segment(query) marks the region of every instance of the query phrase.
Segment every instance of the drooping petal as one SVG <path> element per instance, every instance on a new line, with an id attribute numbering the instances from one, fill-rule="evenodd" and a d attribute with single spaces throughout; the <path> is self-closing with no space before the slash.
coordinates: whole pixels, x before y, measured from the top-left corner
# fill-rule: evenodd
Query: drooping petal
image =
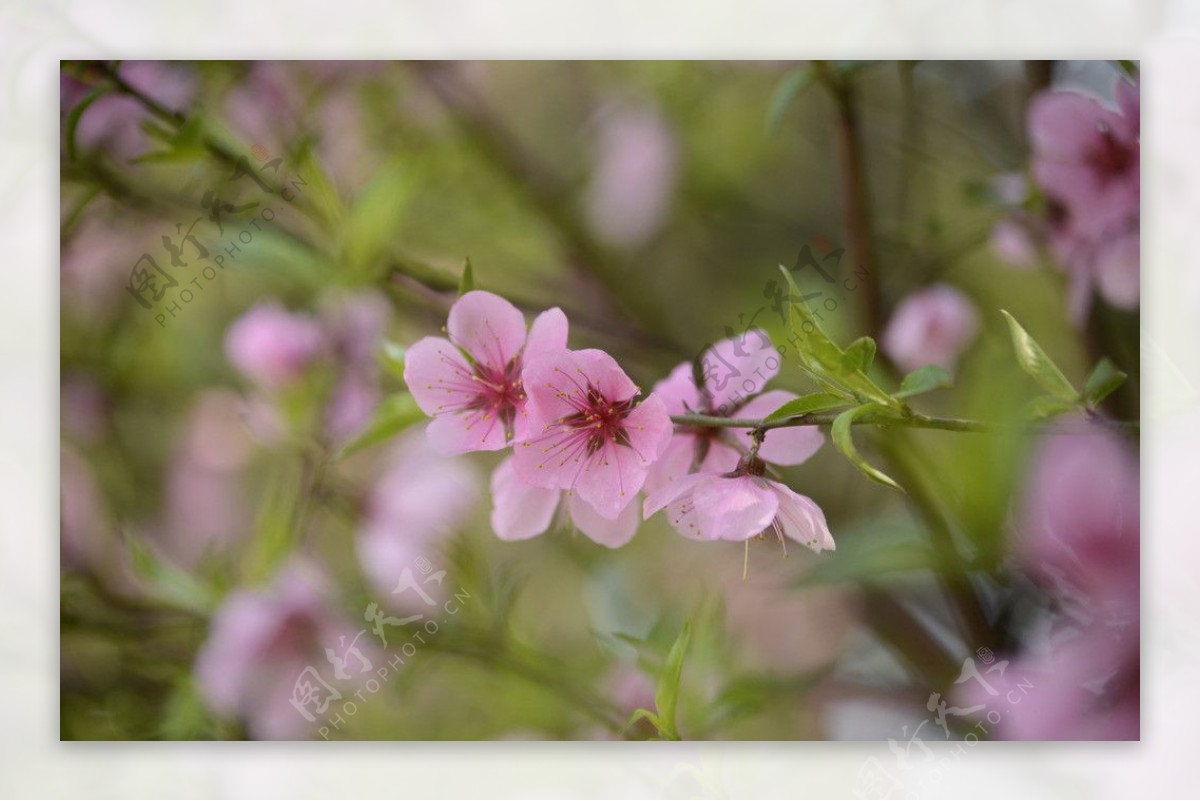
<path id="1" fill-rule="evenodd" d="M 738 336 L 716 342 L 702 357 L 705 385 L 711 395 L 713 407 L 717 414 L 729 416 L 748 397 L 761 392 L 766 383 L 777 375 L 782 361 L 766 332 L 759 329 L 752 329 Z"/>
<path id="2" fill-rule="evenodd" d="M 524 318 L 520 311 L 508 301 L 490 292 L 475 290 L 466 293 L 459 298 L 450 309 L 447 328 L 451 341 L 469 353 L 475 360 L 498 370 L 504 368 L 520 351 L 526 341 L 526 328 Z"/>
<path id="3" fill-rule="evenodd" d="M 1099 294 L 1113 307 L 1129 311 L 1137 307 L 1140 297 L 1140 236 L 1136 230 L 1118 237 L 1115 241 L 1100 248 L 1093 267 Z"/>
<path id="4" fill-rule="evenodd" d="M 825 441 L 825 435 L 815 426 L 796 426 L 768 430 L 757 455 L 765 461 L 780 465 L 788 466 L 801 464 L 818 451 Z M 764 418 L 797 395 L 781 390 L 772 390 L 756 397 L 739 410 L 739 415 L 752 419 Z M 737 434 L 745 439 L 746 446 L 750 446 L 750 432 L 742 431 Z"/>
<path id="5" fill-rule="evenodd" d="M 560 308 L 554 307 L 543 312 L 537 316 L 531 325 L 523 354 L 523 363 L 527 364 L 531 361 L 547 354 L 566 349 L 569 329 L 567 318 Z"/>
<path id="6" fill-rule="evenodd" d="M 693 489 L 700 483 L 711 478 L 710 474 L 693 473 L 681 477 L 660 489 L 649 494 L 643 505 L 643 517 L 647 519 L 668 505 L 690 494 Z"/>
<path id="7" fill-rule="evenodd" d="M 491 487 L 493 495 L 493 508 L 491 514 L 491 522 L 496 535 L 502 540 L 509 541 L 524 540 L 544 533 L 549 527 L 562 494 L 557 490 L 535 487 L 520 481 L 512 464 L 513 458 L 509 457 L 496 468 L 491 479 Z"/>
<path id="8" fill-rule="evenodd" d="M 701 532 L 706 538 L 737 541 L 748 539 L 763 531 L 775 518 L 780 503 L 776 495 L 749 476 L 741 476 L 733 478 L 717 477 L 700 484 L 691 492 Z"/>
<path id="9" fill-rule="evenodd" d="M 697 437 L 690 433 L 677 433 L 672 437 L 660 458 L 649 467 L 645 487 L 648 492 L 653 492 L 669 484 L 676 479 L 691 472 L 696 455 Z"/>
<path id="10" fill-rule="evenodd" d="M 457 348 L 446 339 L 434 337 L 425 337 L 410 347 L 405 357 L 404 376 L 405 382 L 416 402 L 423 412 L 432 416 L 463 408 L 478 396 L 478 388 L 474 383 L 472 370 Z"/>
<path id="11" fill-rule="evenodd" d="M 502 450 L 509 444 L 503 421 L 486 409 L 476 409 L 459 413 L 443 414 L 433 417 L 426 430 L 430 442 L 441 455 L 451 456 L 476 451 L 491 451 Z"/>
<path id="12" fill-rule="evenodd" d="M 778 482 L 766 482 L 778 499 L 778 511 L 776 520 L 785 536 L 808 547 L 816 552 L 835 549 L 835 544 L 822 511 L 818 505 L 809 498 L 795 492 L 788 487 Z"/>
<path id="13" fill-rule="evenodd" d="M 636 533 L 638 526 L 638 509 L 635 503 L 628 504 L 615 519 L 607 519 L 577 494 L 571 494 L 567 501 L 569 512 L 576 527 L 590 539 L 599 544 L 609 548 L 618 548 L 628 543 Z"/>
<path id="14" fill-rule="evenodd" d="M 743 452 L 719 438 L 714 438 L 709 441 L 707 452 L 704 456 L 699 467 L 700 472 L 719 473 L 726 473 L 735 469 Z"/>

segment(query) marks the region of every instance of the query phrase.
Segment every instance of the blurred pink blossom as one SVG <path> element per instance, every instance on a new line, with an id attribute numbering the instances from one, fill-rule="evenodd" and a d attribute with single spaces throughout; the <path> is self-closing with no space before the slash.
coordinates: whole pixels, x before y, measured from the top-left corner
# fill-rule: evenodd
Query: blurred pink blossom
<path id="1" fill-rule="evenodd" d="M 373 289 L 336 297 L 323 308 L 321 321 L 338 369 L 338 379 L 325 411 L 326 431 L 335 443 L 345 442 L 362 429 L 382 398 L 379 363 L 376 356 L 391 318 L 391 306 L 382 294 Z"/>
<path id="2" fill-rule="evenodd" d="M 668 508 L 668 519 L 679 533 L 691 539 L 745 541 L 771 528 L 782 544 L 785 536 L 817 552 L 836 548 L 822 511 L 812 500 L 795 492 L 784 484 L 764 478 L 765 464 L 757 458 L 751 457 L 742 460 L 734 471 L 725 474 L 697 473 L 683 476 L 649 496 L 645 501 L 644 514 L 647 519 L 662 508 Z"/>
<path id="3" fill-rule="evenodd" d="M 415 429 L 398 438 L 389 454 L 385 470 L 371 490 L 357 539 L 358 560 L 373 588 L 381 594 L 393 592 L 403 570 L 422 558 L 433 560 L 443 543 L 469 519 L 480 498 L 480 477 L 474 465 L 468 461 L 444 456 L 433 447 L 423 431 Z"/>
<path id="4" fill-rule="evenodd" d="M 427 429 L 432 444 L 447 456 L 481 450 L 500 450 L 525 437 L 529 430 L 522 373 L 525 364 L 532 358 L 567 347 L 568 324 L 565 316 L 557 307 L 541 313 L 534 321 L 527 335 L 524 317 L 515 306 L 493 293 L 477 290 L 464 293 L 450 309 L 447 325 L 448 339 L 427 336 L 409 348 L 404 369 L 405 382 L 421 410 L 434 418 Z"/>
<path id="5" fill-rule="evenodd" d="M 277 303 L 267 302 L 253 307 L 231 325 L 225 338 L 225 352 L 231 363 L 248 379 L 266 389 L 275 390 L 286 388 L 296 382 L 308 366 L 324 351 L 325 339 L 318 322 L 304 314 L 290 312 Z"/>
<path id="6" fill-rule="evenodd" d="M 601 120 L 596 164 L 586 192 L 584 207 L 587 222 L 598 237 L 607 243 L 622 247 L 635 247 L 644 243 L 660 228 L 669 208 L 676 182 L 677 145 L 673 134 L 658 110 L 652 107 L 620 108 Z"/>
<path id="7" fill-rule="evenodd" d="M 890 359 L 904 371 L 911 371 L 926 365 L 935 365 L 952 372 L 962 354 L 975 338 L 979 328 L 979 317 L 974 305 L 961 291 L 947 284 L 936 284 L 908 295 L 897 307 L 882 337 L 883 349 Z"/>
<path id="8" fill-rule="evenodd" d="M 531 359 L 524 372 L 524 385 L 528 395 L 529 437 L 515 445 L 513 463 L 517 476 L 524 482 L 538 487 L 574 491 L 604 518 L 614 520 L 633 501 L 644 484 L 649 466 L 660 457 L 672 436 L 672 424 L 662 400 L 652 393 L 639 404 L 634 402 L 640 391 L 609 354 L 595 349 L 572 351 L 563 349 Z"/>
<path id="9" fill-rule="evenodd" d="M 526 483 L 517 476 L 513 463 L 513 457 L 509 457 L 498 466 L 492 476 L 493 509 L 491 515 L 493 529 L 499 538 L 506 541 L 525 540 L 541 534 L 548 530 L 563 499 L 563 490 L 538 487 Z M 567 494 L 565 511 L 575 527 L 593 541 L 610 548 L 620 547 L 628 543 L 636 533 L 639 522 L 637 504 L 630 503 L 614 520 L 605 519 L 586 501 L 576 494 Z"/>
<path id="10" fill-rule="evenodd" d="M 670 416 L 696 413 L 715 416 L 757 418 L 765 417 L 797 395 L 781 390 L 763 392 L 765 384 L 778 374 L 782 359 L 765 331 L 753 329 L 740 336 L 720 341 L 707 350 L 701 359 L 703 373 L 701 386 L 697 386 L 691 362 L 680 363 L 667 377 L 656 384 L 652 393 L 661 398 Z M 732 470 L 750 447 L 750 431 L 713 427 L 680 427 L 676 430 L 661 458 L 651 466 L 646 489 L 653 491 L 694 470 L 705 472 L 726 472 Z M 758 453 L 767 462 L 788 466 L 803 463 L 821 447 L 825 437 L 816 427 L 792 427 L 769 432 Z"/>
<path id="11" fill-rule="evenodd" d="M 994 252 L 1007 264 L 1018 269 L 1030 269 L 1037 263 L 1038 253 L 1034 230 L 1030 222 L 1015 215 L 1000 220 L 993 226 L 990 236 L 990 244 Z"/>
<path id="12" fill-rule="evenodd" d="M 331 608 L 324 579 L 305 564 L 292 564 L 279 573 L 270 587 L 260 590 L 237 590 L 229 594 L 211 621 L 208 639 L 200 649 L 195 665 L 195 677 L 203 698 L 216 714 L 243 720 L 251 737 L 264 740 L 305 739 L 315 734 L 321 718 L 311 723 L 292 702 L 297 684 L 310 666 L 334 687 L 333 669 L 326 657 L 327 648 L 337 655 L 355 646 L 372 662 L 378 655 L 368 632 L 364 638 L 358 629 Z"/>

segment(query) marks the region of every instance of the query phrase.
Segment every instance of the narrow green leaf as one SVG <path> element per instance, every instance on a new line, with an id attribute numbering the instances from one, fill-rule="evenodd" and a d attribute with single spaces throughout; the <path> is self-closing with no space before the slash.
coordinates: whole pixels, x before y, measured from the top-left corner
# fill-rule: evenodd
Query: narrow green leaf
<path id="1" fill-rule="evenodd" d="M 831 429 L 831 436 L 835 446 L 848 460 L 871 479 L 885 486 L 904 491 L 893 479 L 867 463 L 858 452 L 852 440 L 851 432 L 854 421 L 863 415 L 886 410 L 875 404 L 864 404 L 864 405 L 845 411 L 836 418 Z"/>
<path id="2" fill-rule="evenodd" d="M 642 708 L 637 708 L 631 715 L 624 727 L 624 732 L 627 732 L 635 726 L 640 720 L 646 720 L 651 723 L 662 737 L 667 738 L 668 734 L 660 718 L 652 711 Z"/>
<path id="3" fill-rule="evenodd" d="M 864 336 L 857 339 L 848 346 L 843 355 L 843 364 L 848 371 L 857 371 L 866 374 L 870 369 L 876 353 L 876 343 L 872 338 Z"/>
<path id="4" fill-rule="evenodd" d="M 843 396 L 830 393 L 816 392 L 799 397 L 787 402 L 767 416 L 765 420 L 770 421 L 830 410 L 847 405 L 847 399 Z"/>
<path id="5" fill-rule="evenodd" d="M 1122 371 L 1107 357 L 1102 357 L 1086 380 L 1083 395 L 1088 405 L 1094 407 L 1124 383 L 1128 377 L 1126 373 Z"/>
<path id="6" fill-rule="evenodd" d="M 785 113 L 797 96 L 814 82 L 814 73 L 811 67 L 806 66 L 792 71 L 782 79 L 772 94 L 769 105 L 766 125 L 768 133 L 773 133 L 777 128 Z"/>
<path id="7" fill-rule="evenodd" d="M 410 393 L 404 392 L 389 397 L 378 407 L 362 431 L 336 453 L 334 459 L 341 459 L 392 437 L 425 417 L 424 413 L 420 410 Z"/>
<path id="8" fill-rule="evenodd" d="M 899 398 L 905 398 L 920 395 L 934 390 L 948 387 L 952 385 L 951 377 L 947 371 L 937 365 L 926 365 L 907 374 L 902 381 L 899 392 L 894 395 Z"/>
<path id="9" fill-rule="evenodd" d="M 342 254 L 352 274 L 360 274 L 375 265 L 385 256 L 397 230 L 401 218 L 413 193 L 413 181 L 398 161 L 392 161 L 381 169 L 355 200 L 346 219 L 341 235 Z"/>
<path id="10" fill-rule="evenodd" d="M 691 640 L 691 625 L 686 623 L 669 652 L 659 679 L 655 700 L 660 727 L 666 737 L 679 740 L 676 722 L 676 715 L 683 665 Z"/>
<path id="11" fill-rule="evenodd" d="M 472 264 L 469 258 L 465 258 L 464 265 L 459 284 L 458 291 L 459 297 L 475 288 Z"/>
<path id="12" fill-rule="evenodd" d="M 1050 395 L 1044 395 L 1033 399 L 1024 408 L 1025 417 L 1032 422 L 1044 420 L 1066 413 L 1078 410 L 1078 404 Z"/>
<path id="13" fill-rule="evenodd" d="M 1008 323 L 1017 360 L 1022 369 L 1033 378 L 1050 394 L 1068 401 L 1078 402 L 1081 397 L 1059 368 L 1027 331 L 1006 310 L 1001 310 Z"/>

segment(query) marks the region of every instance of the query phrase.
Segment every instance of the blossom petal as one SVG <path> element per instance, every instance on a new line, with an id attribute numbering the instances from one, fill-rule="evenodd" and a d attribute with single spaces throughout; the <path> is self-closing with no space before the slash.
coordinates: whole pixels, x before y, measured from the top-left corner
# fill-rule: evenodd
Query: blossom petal
<path id="1" fill-rule="evenodd" d="M 643 515 L 646 520 L 663 508 L 689 494 L 700 483 L 711 478 L 711 474 L 693 473 L 681 477 L 649 495 L 645 500 L 643 506 Z"/>
<path id="2" fill-rule="evenodd" d="M 716 477 L 693 489 L 693 500 L 701 532 L 706 538 L 739 541 L 745 540 L 761 532 L 775 519 L 779 503 L 777 496 L 749 475 L 733 478 Z"/>
<path id="3" fill-rule="evenodd" d="M 1093 268 L 1099 294 L 1113 307 L 1129 311 L 1137 307 L 1140 296 L 1140 235 L 1135 231 L 1119 237 L 1113 243 L 1101 248 L 1097 254 Z"/>
<path id="4" fill-rule="evenodd" d="M 732 445 L 721 439 L 711 439 L 708 448 L 699 468 L 700 472 L 717 473 L 726 473 L 735 469 L 743 453 Z"/>
<path id="5" fill-rule="evenodd" d="M 526 329 L 524 317 L 519 310 L 508 301 L 490 292 L 475 290 L 466 293 L 459 298 L 450 309 L 447 326 L 451 341 L 466 351 L 477 361 L 496 369 L 502 369 L 519 353 L 526 341 Z"/>
<path id="6" fill-rule="evenodd" d="M 646 463 L 633 448 L 611 442 L 605 443 L 599 452 L 587 459 L 574 484 L 574 488 L 582 498 L 593 506 L 600 515 L 609 519 L 615 519 L 635 497 L 642 488 L 646 477 Z"/>
<path id="7" fill-rule="evenodd" d="M 835 549 L 835 544 L 822 511 L 818 505 L 809 498 L 795 492 L 788 487 L 778 482 L 769 482 L 770 489 L 775 493 L 778 499 L 778 511 L 776 520 L 785 536 L 806 546 L 816 552 Z"/>
<path id="8" fill-rule="evenodd" d="M 512 541 L 528 539 L 543 533 L 549 528 L 559 503 L 561 493 L 557 490 L 534 487 L 520 480 L 512 464 L 513 458 L 509 457 L 498 466 L 492 476 L 493 508 L 491 514 L 491 523 L 496 534 L 501 540 Z"/>
<path id="9" fill-rule="evenodd" d="M 660 458 L 671 440 L 673 432 L 673 424 L 661 400 L 652 393 L 626 415 L 623 426 L 630 448 L 635 452 L 641 465 L 647 467 Z"/>
<path id="10" fill-rule="evenodd" d="M 447 411 L 460 409 L 477 396 L 478 391 L 472 379 L 473 371 L 456 347 L 446 339 L 427 336 L 411 346 L 405 357 L 404 380 L 415 401 L 422 411 L 431 416 L 441 414 Z"/>
<path id="11" fill-rule="evenodd" d="M 763 460 L 774 464 L 788 466 L 801 464 L 818 451 L 825 441 L 825 435 L 815 426 L 794 426 L 768 430 L 759 451 L 759 455 Z M 763 418 L 797 396 L 793 393 L 780 390 L 772 390 L 756 397 L 739 410 L 739 415 L 752 419 Z M 750 444 L 748 432 L 738 432 L 747 438 L 746 443 Z"/>
<path id="12" fill-rule="evenodd" d="M 655 384 L 651 393 L 661 398 L 669 414 L 676 415 L 704 411 L 701 394 L 695 382 L 692 363 L 685 362 L 676 366 L 668 376 Z"/>
<path id="13" fill-rule="evenodd" d="M 567 346 L 569 325 L 566 317 L 560 308 L 554 307 L 543 312 L 536 317 L 531 325 L 523 354 L 523 361 L 526 365 L 532 360 L 550 353 L 565 350 Z"/>
<path id="14" fill-rule="evenodd" d="M 656 491 L 677 479 L 691 472 L 696 454 L 697 438 L 693 433 L 676 433 L 670 440 L 659 459 L 649 466 L 645 487 L 650 492 Z"/>
<path id="15" fill-rule="evenodd" d="M 445 414 L 434 417 L 428 425 L 426 431 L 429 441 L 440 454 L 450 456 L 476 451 L 491 451 L 502 450 L 509 444 L 506 431 L 502 421 L 487 410 L 469 410 L 461 413 Z"/>
<path id="16" fill-rule="evenodd" d="M 592 349 L 576 351 L 564 350 L 543 355 L 526 365 L 523 371 L 523 381 L 528 400 L 527 409 L 533 436 L 540 427 L 576 413 L 585 405 L 589 387 L 596 389 L 610 402 L 625 400 L 634 396 L 637 388 L 612 357 L 601 351 Z"/>
<path id="17" fill-rule="evenodd" d="M 717 414 L 730 415 L 744 398 L 760 392 L 768 381 L 778 373 L 782 360 L 766 332 L 760 329 L 751 329 L 738 336 L 717 342 L 705 352 L 702 361 L 706 386 L 711 396 L 713 408 Z"/>
<path id="18" fill-rule="evenodd" d="M 568 496 L 568 509 L 575 526 L 591 540 L 608 548 L 618 548 L 628 543 L 637 532 L 638 524 L 638 509 L 636 504 L 628 504 L 615 520 L 608 519 L 599 514 L 593 507 L 576 494 Z"/>

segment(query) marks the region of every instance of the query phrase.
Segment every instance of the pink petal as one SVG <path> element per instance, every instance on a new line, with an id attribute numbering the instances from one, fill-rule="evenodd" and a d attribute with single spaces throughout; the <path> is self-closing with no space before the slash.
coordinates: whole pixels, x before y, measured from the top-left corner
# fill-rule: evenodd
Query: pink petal
<path id="1" fill-rule="evenodd" d="M 629 448 L 636 452 L 640 466 L 647 467 L 660 458 L 671 439 L 674 428 L 663 402 L 655 394 L 650 394 L 625 417 L 624 429 L 629 441 Z"/>
<path id="2" fill-rule="evenodd" d="M 825 435 L 815 426 L 799 426 L 768 430 L 758 455 L 765 461 L 775 464 L 789 466 L 801 464 L 818 451 L 825 441 Z M 763 418 L 797 396 L 793 393 L 780 390 L 773 390 L 756 397 L 739 410 L 739 415 L 753 419 Z M 744 437 L 748 448 L 750 444 L 750 434 L 739 431 L 739 436 Z"/>
<path id="3" fill-rule="evenodd" d="M 491 521 L 494 531 L 501 540 L 512 541 L 528 539 L 543 533 L 549 528 L 560 499 L 560 491 L 535 487 L 520 481 L 512 464 L 513 460 L 510 456 L 495 469 L 491 481 L 494 505 L 491 515 Z"/>
<path id="4" fill-rule="evenodd" d="M 935 284 L 909 295 L 898 305 L 882 337 L 883 350 L 903 370 L 910 371 L 926 365 L 937 365 L 949 371 L 953 369 L 962 353 L 974 339 L 979 329 L 978 313 L 969 298 L 959 290 L 947 284 Z"/>
<path id="5" fill-rule="evenodd" d="M 1095 278 L 1100 295 L 1111 305 L 1119 309 L 1130 310 L 1137 307 L 1140 296 L 1140 236 L 1136 231 L 1119 237 L 1116 241 L 1102 245 L 1096 257 L 1094 265 Z"/>
<path id="6" fill-rule="evenodd" d="M 431 417 L 459 407 L 477 394 L 472 378 L 473 371 L 455 346 L 443 338 L 427 337 L 410 346 L 405 358 L 404 380 L 420 409 Z"/>
<path id="7" fill-rule="evenodd" d="M 680 477 L 671 483 L 652 493 L 645 499 L 643 506 L 643 516 L 646 520 L 663 508 L 676 501 L 689 495 L 698 484 L 713 477 L 709 474 L 694 473 Z"/>
<path id="8" fill-rule="evenodd" d="M 472 410 L 454 414 L 444 414 L 434 417 L 427 426 L 426 432 L 430 442 L 441 455 L 451 456 L 476 451 L 491 451 L 502 450 L 509 444 L 504 426 L 500 420 L 486 410 Z"/>
<path id="9" fill-rule="evenodd" d="M 649 467 L 645 487 L 647 491 L 652 492 L 666 486 L 675 480 L 691 472 L 696 454 L 697 436 L 687 433 L 677 433 L 670 440 L 661 457 Z"/>
<path id="10" fill-rule="evenodd" d="M 475 290 L 462 295 L 450 309 L 447 326 L 451 341 L 468 352 L 475 360 L 496 369 L 502 369 L 518 354 L 525 343 L 526 329 L 524 318 L 520 311 L 508 301 L 489 292 Z"/>
<path id="11" fill-rule="evenodd" d="M 615 520 L 606 519 L 578 495 L 573 494 L 568 497 L 568 508 L 572 519 L 576 527 L 593 541 L 609 548 L 618 548 L 629 542 L 636 533 L 638 526 L 638 509 L 636 504 L 628 504 Z"/>
<path id="12" fill-rule="evenodd" d="M 692 363 L 686 362 L 675 367 L 668 377 L 656 383 L 652 390 L 653 394 L 661 398 L 669 414 L 676 415 L 703 411 L 701 395 L 694 381 Z"/>
<path id="13" fill-rule="evenodd" d="M 747 397 L 761 392 L 766 383 L 778 373 L 782 360 L 766 332 L 759 329 L 752 329 L 738 336 L 717 342 L 702 356 L 705 384 L 711 395 L 713 407 L 718 414 L 729 415 Z"/>
<path id="14" fill-rule="evenodd" d="M 1028 114 L 1028 131 L 1033 148 L 1040 157 L 1067 162 L 1082 162 L 1088 150 L 1099 135 L 1099 125 L 1103 122 L 1112 125 L 1117 115 L 1105 109 L 1094 99 L 1076 92 L 1066 91 L 1050 91 L 1039 94 L 1030 104 Z"/>
<path id="15" fill-rule="evenodd" d="M 700 484 L 693 490 L 692 496 L 701 532 L 706 538 L 737 541 L 743 541 L 759 533 L 775 519 L 779 504 L 777 496 L 748 475 L 735 478 L 716 477 Z"/>
<path id="16" fill-rule="evenodd" d="M 568 321 L 562 310 L 556 307 L 545 311 L 537 316 L 531 326 L 523 354 L 523 361 L 526 365 L 532 360 L 550 353 L 566 349 L 568 338 Z"/>
<path id="17" fill-rule="evenodd" d="M 709 444 L 707 452 L 699 467 L 699 472 L 716 473 L 726 473 L 735 469 L 743 453 L 720 439 L 712 439 Z"/>
<path id="18" fill-rule="evenodd" d="M 776 519 L 785 536 L 808 547 L 816 552 L 835 549 L 835 544 L 829 529 L 823 512 L 817 504 L 807 497 L 799 494 L 779 482 L 768 482 L 770 488 L 778 498 L 778 513 Z"/>
<path id="19" fill-rule="evenodd" d="M 645 463 L 632 448 L 606 441 L 602 451 L 602 458 L 593 457 L 578 474 L 573 488 L 582 498 L 593 506 L 600 515 L 611 520 L 615 519 L 635 497 L 642 488 L 646 474 Z"/>

